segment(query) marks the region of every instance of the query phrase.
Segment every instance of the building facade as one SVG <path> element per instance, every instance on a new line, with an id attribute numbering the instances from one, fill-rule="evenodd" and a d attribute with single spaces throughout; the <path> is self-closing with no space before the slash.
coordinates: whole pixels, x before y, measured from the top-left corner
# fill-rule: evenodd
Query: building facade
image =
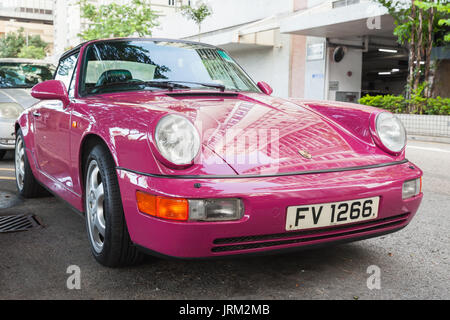
<path id="1" fill-rule="evenodd" d="M 397 38 L 393 35 L 394 21 L 385 8 L 369 0 L 204 0 L 212 10 L 213 14 L 202 23 L 200 35 L 198 25 L 181 14 L 180 6 L 189 4 L 196 5 L 197 1 L 175 0 L 149 0 L 149 4 L 160 13 L 160 26 L 153 30 L 153 37 L 191 40 L 204 42 L 224 48 L 242 65 L 255 81 L 266 81 L 273 87 L 275 96 L 354 102 L 366 94 L 402 94 L 406 84 L 408 64 L 408 51 L 397 43 Z M 77 0 L 54 0 L 55 39 L 55 51 L 58 55 L 81 42 L 78 35 L 87 25 L 80 17 L 80 10 L 76 4 Z M 91 0 L 95 3 L 102 4 L 109 3 L 113 0 Z M 131 0 L 114 0 L 121 4 Z"/>
<path id="2" fill-rule="evenodd" d="M 397 38 L 393 35 L 394 21 L 385 8 L 369 0 L 310 0 L 297 2 L 303 3 L 303 8 L 283 21 L 280 26 L 281 33 L 295 35 L 306 36 L 305 67 L 305 83 L 304 98 L 357 102 L 360 97 L 366 94 L 401 94 L 406 83 L 408 64 L 408 51 L 397 43 Z"/>
<path id="3" fill-rule="evenodd" d="M 54 36 L 53 15 L 53 0 L 2 0 L 0 3 L 0 37 L 4 37 L 6 34 L 18 32 L 22 28 L 25 36 L 32 35 L 39 35 L 41 39 L 48 43 L 48 50 L 51 55 L 53 51 Z"/>
<path id="4" fill-rule="evenodd" d="M 55 59 L 66 50 L 77 45 L 82 41 L 78 35 L 83 30 L 88 26 L 88 22 L 80 17 L 80 6 L 77 4 L 80 0 L 50 0 L 53 1 L 55 29 Z M 156 13 L 162 17 L 169 15 L 178 11 L 181 6 L 190 4 L 191 0 L 147 0 L 148 3 Z M 125 4 L 132 0 L 89 0 L 90 3 L 101 5 L 112 3 Z"/>
<path id="5" fill-rule="evenodd" d="M 200 37 L 196 25 L 178 13 L 167 16 L 162 20 L 161 28 L 155 32 L 155 36 L 198 40 L 222 47 L 227 50 L 250 74 L 257 81 L 263 80 L 271 84 L 274 89 L 274 94 L 283 97 L 300 97 L 310 99 L 324 99 L 356 102 L 365 93 L 400 94 L 405 84 L 408 58 L 406 50 L 398 45 L 392 33 L 394 28 L 393 20 L 385 9 L 369 0 L 226 0 L 210 0 L 208 3 L 214 14 L 203 22 Z"/>

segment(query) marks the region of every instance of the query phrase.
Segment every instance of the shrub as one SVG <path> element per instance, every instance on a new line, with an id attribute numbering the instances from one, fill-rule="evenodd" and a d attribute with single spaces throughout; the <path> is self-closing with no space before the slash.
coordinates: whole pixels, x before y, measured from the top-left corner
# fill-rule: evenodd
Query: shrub
<path id="1" fill-rule="evenodd" d="M 20 51 L 18 55 L 18 58 L 39 59 L 41 59 L 45 58 L 46 54 L 44 48 L 37 47 L 33 46 L 24 46 Z"/>
<path id="2" fill-rule="evenodd" d="M 366 95 L 359 100 L 360 104 L 381 108 L 395 113 L 411 113 L 416 114 L 439 115 L 450 115 L 450 98 L 444 98 L 440 97 L 432 98 L 425 98 L 419 94 L 413 94 L 413 96 L 408 100 L 401 96 L 388 95 L 384 96 L 379 95 L 375 96 Z M 410 112 L 408 110 L 408 105 L 410 108 Z"/>

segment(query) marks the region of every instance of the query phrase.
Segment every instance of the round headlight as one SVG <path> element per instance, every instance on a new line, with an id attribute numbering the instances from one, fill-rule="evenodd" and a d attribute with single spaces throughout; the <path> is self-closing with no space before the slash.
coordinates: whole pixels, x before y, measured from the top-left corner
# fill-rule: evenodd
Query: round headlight
<path id="1" fill-rule="evenodd" d="M 0 118 L 7 119 L 12 119 L 14 120 L 18 118 L 24 109 L 19 104 L 15 103 L 0 103 Z"/>
<path id="2" fill-rule="evenodd" d="M 376 127 L 377 133 L 382 143 L 385 147 L 393 152 L 398 152 L 402 151 L 405 147 L 407 138 L 406 131 L 401 121 L 396 117 L 392 114 L 388 112 L 383 112 L 377 115 L 376 122 Z"/>
<path id="3" fill-rule="evenodd" d="M 155 140 L 159 153 L 169 162 L 176 165 L 186 165 L 191 164 L 199 152 L 200 148 L 200 138 L 198 132 L 192 123 L 187 119 L 182 116 L 176 115 L 167 115 L 161 119 L 156 127 L 155 134 Z"/>

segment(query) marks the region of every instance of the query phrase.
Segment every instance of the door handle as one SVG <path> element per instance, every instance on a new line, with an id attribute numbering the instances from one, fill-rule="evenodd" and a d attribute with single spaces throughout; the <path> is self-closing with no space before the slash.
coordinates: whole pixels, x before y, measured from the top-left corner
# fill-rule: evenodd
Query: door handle
<path id="1" fill-rule="evenodd" d="M 40 117 L 41 115 L 39 112 L 35 111 L 33 113 L 34 118 L 35 117 Z"/>

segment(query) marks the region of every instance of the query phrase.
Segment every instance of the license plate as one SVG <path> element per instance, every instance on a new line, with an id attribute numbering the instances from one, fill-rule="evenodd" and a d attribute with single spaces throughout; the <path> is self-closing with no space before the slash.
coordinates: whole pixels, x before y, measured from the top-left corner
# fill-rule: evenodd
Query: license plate
<path id="1" fill-rule="evenodd" d="M 379 197 L 373 197 L 375 198 L 370 198 L 348 201 L 322 204 L 299 206 L 288 207 L 287 211 L 286 228 L 287 231 L 307 229 L 318 228 L 358 222 L 375 219 L 378 217 Z"/>

